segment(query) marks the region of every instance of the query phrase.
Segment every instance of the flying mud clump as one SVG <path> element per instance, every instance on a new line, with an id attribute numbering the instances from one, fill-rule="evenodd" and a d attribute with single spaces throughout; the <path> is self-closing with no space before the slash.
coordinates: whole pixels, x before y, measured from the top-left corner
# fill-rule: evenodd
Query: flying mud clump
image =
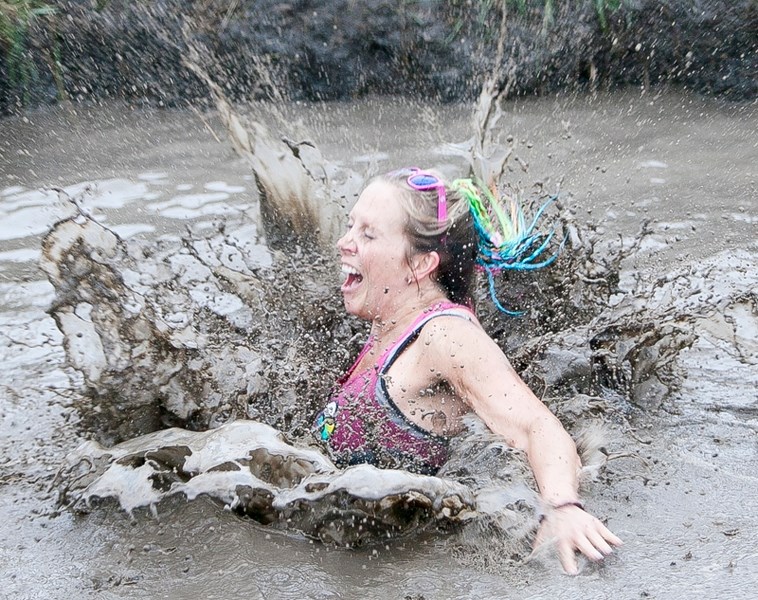
<path id="1" fill-rule="evenodd" d="M 173 425 L 203 430 L 237 418 L 255 418 L 288 433 L 301 434 L 308 427 L 309 401 L 320 402 L 351 351 L 350 344 L 342 347 L 333 340 L 354 338 L 358 325 L 342 317 L 332 281 L 337 277 L 331 262 L 312 254 L 298 265 L 296 259 L 272 250 L 274 265 L 263 269 L 244 253 L 244 223 L 222 223 L 216 231 L 149 243 L 126 241 L 82 212 L 79 216 L 59 222 L 43 242 L 42 266 L 57 291 L 50 312 L 63 333 L 68 362 L 84 376 L 86 401 L 80 408 L 87 428 L 108 443 Z"/>

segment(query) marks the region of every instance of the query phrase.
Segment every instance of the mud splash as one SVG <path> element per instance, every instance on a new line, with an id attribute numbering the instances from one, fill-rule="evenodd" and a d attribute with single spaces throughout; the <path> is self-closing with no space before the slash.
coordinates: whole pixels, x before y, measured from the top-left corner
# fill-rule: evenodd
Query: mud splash
<path id="1" fill-rule="evenodd" d="M 127 512 L 147 506 L 157 515 L 157 504 L 167 496 L 182 495 L 191 501 L 203 494 L 222 502 L 225 508 L 275 528 L 301 532 L 327 543 L 351 547 L 418 532 L 427 528 L 449 529 L 485 515 L 505 529 L 517 527 L 527 530 L 534 523 L 537 506 L 534 494 L 496 493 L 491 489 L 476 490 L 452 479 L 417 475 L 397 470 L 382 470 L 364 464 L 340 472 L 320 451 L 295 447 L 285 442 L 280 432 L 259 422 L 238 420 L 205 432 L 192 432 L 182 429 L 169 429 L 133 439 L 110 448 L 91 442 L 84 444 L 67 458 L 67 465 L 59 474 L 63 493 L 59 501 L 77 511 L 88 510 L 100 500 L 114 497 Z"/>
<path id="2" fill-rule="evenodd" d="M 50 311 L 63 335 L 68 362 L 84 377 L 86 401 L 79 407 L 85 427 L 96 434 L 108 447 L 89 442 L 71 455 L 57 482 L 62 503 L 84 510 L 100 499 L 115 498 L 124 510 L 155 506 L 168 496 L 212 496 L 228 508 L 268 525 L 349 547 L 430 529 L 463 531 L 460 543 L 474 548 L 481 536 L 502 541 L 507 557 L 525 560 L 540 506 L 522 457 L 473 423 L 467 432 L 454 442 L 451 460 L 436 478 L 358 466 L 341 472 L 310 446 L 310 420 L 332 383 L 357 348 L 365 327 L 344 315 L 334 291 L 335 265 L 324 254 L 340 229 L 342 211 L 367 177 L 329 163 L 311 141 L 293 142 L 302 132 L 285 132 L 276 139 L 257 119 L 242 119 L 202 67 L 199 50 L 187 58 L 188 66 L 208 85 L 234 148 L 253 170 L 259 193 L 267 245 L 254 244 L 248 216 L 220 219 L 211 226 L 189 228 L 183 237 L 162 239 L 157 245 L 123 238 L 88 212 L 86 191 L 70 198 L 77 214 L 58 223 L 43 242 L 42 265 L 57 293 Z M 641 251 L 652 232 L 645 224 L 636 236 L 609 243 L 591 227 L 578 227 L 566 201 L 556 205 L 555 219 L 568 247 L 555 266 L 532 277 L 513 277 L 501 283 L 501 297 L 528 312 L 518 323 L 495 312 L 483 298 L 479 303 L 482 321 L 525 377 L 576 437 L 591 424 L 610 420 L 622 425 L 637 411 L 654 409 L 682 383 L 678 354 L 696 344 L 700 328 L 720 310 L 734 326 L 732 336 L 738 356 L 751 351 L 745 336 L 737 333 L 736 317 L 754 321 L 756 268 L 748 254 L 730 253 L 651 282 L 622 268 Z M 475 112 L 473 139 L 457 148 L 476 175 L 522 195 L 524 190 L 510 187 L 504 173 L 513 166 L 528 170 L 496 126 L 502 115 L 498 100 L 508 89 L 494 74 L 486 83 Z M 595 435 L 583 456 L 588 475 L 596 474 L 614 455 Z M 540 203 L 547 190 L 539 183 L 529 200 Z"/>
<path id="3" fill-rule="evenodd" d="M 61 473 L 58 487 L 62 503 L 81 510 L 95 498 L 116 498 L 125 510 L 154 505 L 168 495 L 182 494 L 191 499 L 202 493 L 222 501 L 227 507 L 263 523 L 349 546 L 406 535 L 424 529 L 451 529 L 485 515 L 505 531 L 514 528 L 522 532 L 518 539 L 523 545 L 540 509 L 535 495 L 523 485 L 523 461 L 510 454 L 510 471 L 521 474 L 503 479 L 515 488 L 464 485 L 453 478 L 422 477 L 399 471 L 385 472 L 369 467 L 340 472 L 317 451 L 284 444 L 274 431 L 286 432 L 300 447 L 308 441 L 311 417 L 349 355 L 351 343 L 362 335 L 350 320 L 336 311 L 312 314 L 314 304 L 340 306 L 325 282 L 276 277 L 282 263 L 296 273 L 304 272 L 296 259 L 273 251 L 271 267 L 231 262 L 234 248 L 228 243 L 234 229 L 227 222 L 223 233 L 190 233 L 179 245 L 146 255 L 141 242 L 127 242 L 83 213 L 59 223 L 44 240 L 42 264 L 57 292 L 51 311 L 63 335 L 68 362 L 85 378 L 87 403 L 78 407 L 84 426 L 108 444 L 147 431 L 161 430 L 107 449 L 93 442 L 81 446 Z M 502 442 L 489 439 L 458 453 L 483 455 L 482 443 L 502 450 Z M 303 299 L 300 311 L 278 299 L 295 296 Z M 326 343 L 343 349 L 343 354 L 323 355 Z M 323 263 L 320 271 L 311 267 L 308 274 L 328 280 Z M 212 433 L 161 428 L 172 424 Z M 257 418 L 269 425 L 241 419 Z"/>
<path id="4" fill-rule="evenodd" d="M 97 499 L 115 498 L 125 510 L 153 506 L 169 495 L 212 496 L 229 508 L 263 523 L 343 545 L 356 545 L 430 529 L 462 531 L 460 542 L 473 548 L 482 538 L 506 540 L 508 558 L 525 559 L 540 508 L 522 458 L 475 428 L 455 443 L 451 460 L 438 476 L 426 478 L 365 467 L 340 472 L 308 445 L 310 418 L 356 347 L 364 327 L 343 315 L 331 281 L 337 278 L 330 260 L 302 245 L 290 253 L 253 244 L 245 220 L 225 219 L 212 228 L 189 229 L 182 239 L 165 239 L 156 244 L 122 238 L 87 212 L 86 191 L 71 199 L 77 214 L 57 224 L 44 240 L 42 265 L 57 293 L 50 311 L 63 335 L 67 361 L 84 377 L 86 401 L 78 407 L 85 426 L 108 445 L 144 433 L 150 434 L 109 448 L 89 442 L 71 456 L 58 481 L 62 502 L 77 509 L 87 508 Z M 588 424 L 611 420 L 623 424 L 638 408 L 653 409 L 682 382 L 677 356 L 697 340 L 699 328 L 716 313 L 754 319 L 756 269 L 748 254 L 719 255 L 698 269 L 688 267 L 652 283 L 623 273 L 622 261 L 638 252 L 649 232 L 609 245 L 588 229 L 578 229 L 566 208 L 557 214 L 571 246 L 556 266 L 531 281 L 505 281 L 502 292 L 528 308 L 528 318 L 515 324 L 484 308 L 481 317 L 537 392 L 550 391 L 546 401 L 575 436 Z M 587 472 L 594 475 L 613 455 L 595 438 Z M 736 353 L 750 355 L 749 341 L 733 325 Z"/>

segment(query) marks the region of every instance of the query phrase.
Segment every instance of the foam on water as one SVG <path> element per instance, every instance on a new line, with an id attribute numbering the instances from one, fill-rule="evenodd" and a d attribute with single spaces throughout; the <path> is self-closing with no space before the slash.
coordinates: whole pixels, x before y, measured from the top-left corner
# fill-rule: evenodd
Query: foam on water
<path id="1" fill-rule="evenodd" d="M 137 176 L 140 180 L 154 183 L 157 182 L 164 182 L 167 178 L 167 173 L 163 172 L 143 172 Z"/>
<path id="2" fill-rule="evenodd" d="M 155 232 L 156 229 L 154 225 L 143 223 L 127 223 L 129 224 L 112 225 L 111 229 L 121 237 L 125 239 L 138 235 Z"/>
<path id="3" fill-rule="evenodd" d="M 36 248 L 23 248 L 19 249 L 0 252 L 0 262 L 11 262 L 15 263 L 22 262 L 37 262 L 41 255 L 41 251 Z"/>
<path id="4" fill-rule="evenodd" d="M 251 203 L 223 202 L 246 191 L 244 187 L 232 185 L 222 181 L 214 181 L 204 185 L 208 192 L 193 194 L 181 194 L 160 202 L 154 202 L 165 194 L 160 188 L 167 182 L 165 173 L 148 173 L 137 174 L 137 181 L 121 178 L 85 181 L 63 187 L 61 192 L 68 197 L 82 197 L 79 210 L 89 212 L 105 223 L 114 209 L 120 209 L 132 203 L 144 203 L 144 207 L 163 218 L 175 220 L 189 220 L 209 216 L 221 216 L 247 211 L 252 207 Z M 0 205 L 0 242 L 38 236 L 46 232 L 57 221 L 72 215 L 77 211 L 71 203 L 59 201 L 59 192 L 53 189 L 28 190 L 21 186 L 4 188 Z M 155 225 L 146 223 L 123 223 L 114 225 L 114 230 L 126 237 L 155 231 Z M 0 260 L 11 261 L 14 254 L 2 253 Z M 189 183 L 186 187 L 180 184 L 177 189 L 191 190 L 194 186 Z"/>

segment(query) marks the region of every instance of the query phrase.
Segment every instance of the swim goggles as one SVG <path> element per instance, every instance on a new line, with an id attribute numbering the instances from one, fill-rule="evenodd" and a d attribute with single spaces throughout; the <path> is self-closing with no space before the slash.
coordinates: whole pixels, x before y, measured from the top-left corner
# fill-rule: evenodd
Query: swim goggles
<path id="1" fill-rule="evenodd" d="M 447 219 L 447 205 L 445 185 L 438 177 L 414 167 L 410 168 L 411 174 L 408 178 L 406 183 L 413 189 L 419 191 L 430 191 L 436 189 L 438 194 L 437 217 L 439 223 L 444 223 Z"/>

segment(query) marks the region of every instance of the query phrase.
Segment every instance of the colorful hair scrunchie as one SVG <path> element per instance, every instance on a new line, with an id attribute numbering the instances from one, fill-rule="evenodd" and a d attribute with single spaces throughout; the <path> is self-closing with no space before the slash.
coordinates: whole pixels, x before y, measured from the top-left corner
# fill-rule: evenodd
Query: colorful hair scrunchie
<path id="1" fill-rule="evenodd" d="M 551 197 L 542 205 L 528 224 L 521 205 L 516 199 L 507 196 L 502 200 L 498 199 L 484 186 L 478 186 L 470 179 L 458 179 L 452 182 L 452 188 L 460 193 L 463 199 L 467 200 L 477 234 L 477 253 L 476 266 L 487 274 L 490 295 L 495 306 L 504 313 L 515 316 L 522 315 L 525 311 L 513 311 L 505 308 L 499 301 L 495 291 L 494 274 L 502 270 L 528 271 L 541 268 L 550 264 L 556 259 L 564 244 L 565 238 L 555 253 L 544 260 L 540 257 L 547 248 L 555 233 L 554 227 L 548 234 L 535 229 L 538 221 L 549 204 L 556 200 L 557 196 Z"/>

